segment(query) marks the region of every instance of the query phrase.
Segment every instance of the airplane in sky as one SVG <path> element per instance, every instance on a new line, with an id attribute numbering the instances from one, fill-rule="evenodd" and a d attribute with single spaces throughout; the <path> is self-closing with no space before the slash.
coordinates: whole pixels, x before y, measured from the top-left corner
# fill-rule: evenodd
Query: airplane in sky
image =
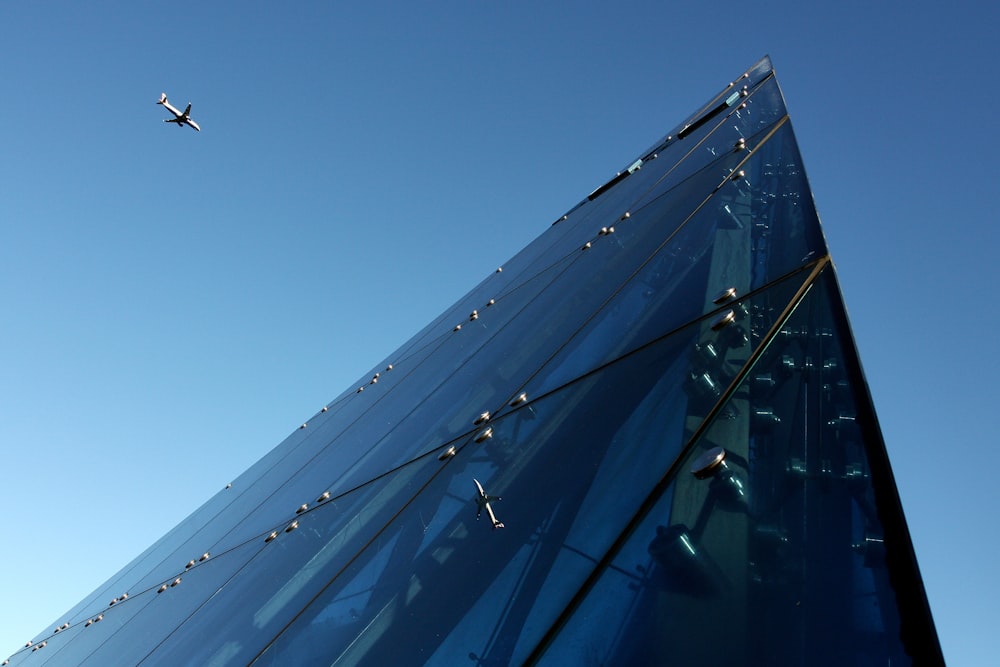
<path id="1" fill-rule="evenodd" d="M 197 131 L 201 131 L 199 125 L 190 118 L 191 104 L 189 103 L 183 113 L 170 104 L 165 93 L 161 93 L 160 99 L 157 103 L 163 106 L 176 117 L 172 119 L 164 119 L 164 122 L 168 122 L 177 123 L 178 127 L 187 124 Z"/>
<path id="2" fill-rule="evenodd" d="M 487 495 L 483 487 L 479 481 L 474 478 L 474 482 L 477 488 L 477 496 L 475 499 L 477 506 L 477 521 L 483 509 L 486 510 L 492 523 L 493 529 L 504 528 L 504 524 L 498 520 L 491 505 L 492 502 L 502 500 L 500 497 Z"/>

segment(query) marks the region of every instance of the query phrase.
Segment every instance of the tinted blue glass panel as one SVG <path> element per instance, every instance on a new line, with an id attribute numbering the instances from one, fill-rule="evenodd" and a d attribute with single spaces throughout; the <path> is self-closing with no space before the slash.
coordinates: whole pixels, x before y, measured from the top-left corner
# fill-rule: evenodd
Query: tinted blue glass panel
<path id="1" fill-rule="evenodd" d="M 676 217 L 679 209 L 676 193 L 697 182 L 694 178 L 640 210 L 609 239 L 619 243 L 653 249 L 651 255 L 635 269 L 627 284 L 622 285 L 539 375 L 535 395 L 561 383 L 717 307 L 711 300 L 723 290 L 731 287 L 740 295 L 826 255 L 825 246 L 815 215 L 797 211 L 802 197 L 810 197 L 807 185 L 799 173 L 778 185 L 766 186 L 776 164 L 798 164 L 798 155 L 789 126 L 777 130 L 740 168 L 746 175 L 737 182 L 727 182 L 726 177 L 736 166 L 734 159 L 721 159 L 702 172 L 705 183 L 725 184 L 712 192 L 704 185 L 694 190 L 687 203 L 696 200 L 703 190 L 709 195 L 706 201 L 690 206 L 691 216 L 675 234 L 661 241 L 650 234 L 664 218 Z M 612 242 L 594 246 L 594 255 L 602 258 L 609 267 L 622 267 Z M 615 269 L 603 267 L 594 274 L 607 281 L 615 278 Z M 781 188 L 782 196 L 773 196 L 773 188 Z M 787 206 L 779 203 L 786 197 L 791 201 Z"/>
<path id="2" fill-rule="evenodd" d="M 696 143 L 706 128 L 713 126 L 707 121 L 716 120 L 738 106 L 739 102 L 733 99 L 734 94 L 742 96 L 741 92 L 745 86 L 751 92 L 757 89 L 764 81 L 773 76 L 773 70 L 769 57 L 764 57 L 742 75 L 728 84 L 727 86 L 690 116 L 685 122 L 675 127 L 641 155 L 645 158 L 655 153 L 664 154 L 671 152 L 670 160 L 673 164 L 680 159 L 677 153 L 685 153 L 690 147 L 680 148 L 680 142 Z M 683 140 L 677 137 L 685 130 Z M 701 123 L 696 122 L 703 118 L 708 120 Z"/>
<path id="3" fill-rule="evenodd" d="M 579 245 L 589 240 L 593 232 L 627 211 L 642 205 L 655 192 L 661 193 L 733 149 L 739 139 L 747 139 L 771 126 L 785 115 L 784 102 L 770 72 L 769 60 L 763 59 L 731 90 L 740 91 L 744 85 L 749 89 L 746 96 L 739 95 L 739 103 L 727 106 L 726 112 L 701 129 L 680 141 L 666 142 L 659 153 L 647 152 L 640 161 L 634 160 L 615 177 L 621 180 L 592 201 L 585 200 L 549 230 L 503 266 L 503 272 L 490 276 L 452 308 L 419 333 L 386 362 L 395 363 L 427 344 L 439 327 L 461 321 L 466 314 L 501 295 L 508 294 L 539 271 L 539 259 Z M 592 231 L 587 225 L 596 225 Z"/>
<path id="4" fill-rule="evenodd" d="M 332 484 L 331 470 L 340 477 L 338 485 L 351 487 L 467 432 L 476 414 L 501 407 L 518 386 L 511 380 L 529 375 L 549 355 L 549 342 L 577 327 L 599 306 L 616 283 L 624 280 L 634 265 L 645 262 L 649 240 L 670 232 L 670 228 L 648 222 L 640 214 L 623 226 L 624 230 L 604 244 L 622 249 L 609 258 L 600 260 L 598 243 L 590 252 L 574 246 L 564 258 L 544 271 L 543 291 L 518 289 L 482 311 L 475 320 L 467 320 L 459 332 L 448 326 L 435 350 L 415 369 L 403 363 L 362 394 L 348 400 L 357 405 L 372 403 L 361 420 L 345 427 L 335 419 L 339 433 L 322 422 L 309 437 L 322 446 L 307 458 L 303 450 L 283 464 L 273 467 L 266 481 L 274 486 L 272 491 L 244 496 L 252 503 L 241 512 L 255 512 L 221 543 L 209 548 L 226 548 L 266 529 L 291 506 L 300 504 L 303 487 L 317 492 Z M 679 210 L 695 207 L 725 176 L 729 169 L 721 165 L 674 189 L 662 202 Z M 521 332 L 525 326 L 547 331 L 551 338 L 528 340 Z M 357 412 L 338 406 L 337 420 Z M 568 286 L 573 284 L 576 296 L 567 300 Z M 631 242 L 632 230 L 638 231 L 638 242 Z M 478 354 L 489 343 L 491 354 Z M 497 355 L 504 361 L 497 366 Z"/>
<path id="5" fill-rule="evenodd" d="M 441 470 L 442 464 L 433 455 L 412 463 L 395 472 L 341 497 L 332 497 L 300 515 L 288 510 L 285 522 L 275 528 L 276 536 L 260 535 L 247 546 L 254 549 L 254 556 L 214 592 L 212 604 L 193 610 L 179 633 L 167 639 L 157 651 L 156 659 L 164 664 L 243 664 L 259 650 L 266 639 L 275 635 L 333 578 L 350 565 L 366 545 L 384 542 L 384 528 Z M 227 638 L 223 643 L 216 640 L 219 636 Z"/>
<path id="6" fill-rule="evenodd" d="M 409 545 L 410 552 L 394 550 L 376 574 L 370 564 L 382 558 L 373 546 L 342 574 L 264 656 L 278 664 L 302 664 L 321 656 L 330 663 L 344 650 L 346 664 L 379 664 L 401 643 L 411 647 L 411 664 L 453 664 L 472 652 L 489 653 L 491 662 L 520 662 L 591 571 L 616 535 L 617 517 L 631 515 L 671 463 L 690 432 L 718 397 L 691 380 L 711 372 L 723 388 L 752 349 L 746 340 L 739 350 L 730 351 L 719 342 L 726 334 L 702 322 L 673 335 L 545 397 L 514 409 L 508 416 L 490 422 L 492 437 L 465 447 L 378 540 L 378 544 Z M 504 499 L 493 508 L 505 527 L 492 532 L 472 521 L 474 506 L 469 499 L 473 478 Z M 801 284 L 801 277 L 744 302 L 748 311 L 778 316 Z M 710 372 L 701 351 L 711 342 L 719 350 Z M 365 606 L 356 594 L 358 590 L 371 591 Z M 308 638 L 326 636 L 321 645 Z"/>
<path id="7" fill-rule="evenodd" d="M 641 518 L 580 605 L 553 636 L 540 664 L 666 664 L 909 665 L 928 657 L 925 638 L 908 646 L 900 641 L 901 619 L 912 612 L 900 603 L 899 591 L 919 589 L 919 578 L 909 565 L 894 569 L 899 578 L 890 582 L 886 554 L 895 550 L 909 552 L 909 545 L 886 538 L 901 521 L 897 502 L 881 506 L 872 473 L 871 458 L 884 459 L 884 447 L 875 429 L 859 429 L 858 416 L 871 410 L 855 359 L 844 353 L 846 326 L 830 305 L 837 295 L 831 271 L 826 272 L 798 307 L 727 405 L 686 456 L 673 482 Z M 726 458 L 706 470 L 713 453 L 722 451 Z"/>
<path id="8" fill-rule="evenodd" d="M 670 145 L 675 153 L 681 153 L 680 159 L 669 167 L 659 181 L 668 187 L 672 187 L 721 157 L 731 153 L 741 153 L 754 148 L 759 140 L 767 136 L 767 131 L 785 117 L 785 105 L 776 81 L 770 77 L 762 83 L 760 88 L 749 92 L 745 98 L 741 97 L 741 102 L 694 135 L 681 140 L 673 140 Z M 653 197 L 645 196 L 636 200 L 634 207 L 641 207 Z M 658 161 L 663 161 L 664 157 L 656 153 Z"/>

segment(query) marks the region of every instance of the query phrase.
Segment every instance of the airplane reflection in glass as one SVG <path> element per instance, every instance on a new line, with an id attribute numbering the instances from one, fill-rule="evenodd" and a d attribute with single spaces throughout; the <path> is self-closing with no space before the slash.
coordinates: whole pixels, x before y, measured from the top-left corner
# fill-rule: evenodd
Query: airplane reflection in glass
<path id="1" fill-rule="evenodd" d="M 493 529 L 503 528 L 504 524 L 498 520 L 492 507 L 492 502 L 502 500 L 502 498 L 497 496 L 491 496 L 487 495 L 481 483 L 477 479 L 473 479 L 477 489 L 477 495 L 475 499 L 477 506 L 477 521 L 481 514 L 481 512 L 485 509 L 492 523 Z"/>

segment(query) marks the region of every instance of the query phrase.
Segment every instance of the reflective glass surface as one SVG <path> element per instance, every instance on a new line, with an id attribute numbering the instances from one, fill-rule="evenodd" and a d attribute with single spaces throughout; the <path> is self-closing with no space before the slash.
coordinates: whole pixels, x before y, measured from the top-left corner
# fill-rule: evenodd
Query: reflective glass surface
<path id="1" fill-rule="evenodd" d="M 584 664 L 588 661 L 606 665 L 663 664 L 897 665 L 937 663 L 941 658 L 934 637 L 902 629 L 915 615 L 906 598 L 921 586 L 893 493 L 875 489 L 884 473 L 884 446 L 867 408 L 870 404 L 857 362 L 844 348 L 852 344 L 840 307 L 832 270 L 826 270 L 710 425 L 704 428 L 674 471 L 664 492 L 651 494 L 646 510 L 636 515 L 600 574 L 538 655 L 540 665 Z"/>
<path id="2" fill-rule="evenodd" d="M 516 664 L 523 660 L 594 568 L 620 531 L 620 518 L 633 515 L 705 415 L 754 349 L 747 337 L 732 347 L 729 328 L 715 330 L 706 321 L 696 322 L 539 399 L 528 402 L 489 422 L 490 437 L 462 448 L 443 471 L 378 538 L 380 556 L 370 547 L 289 627 L 263 657 L 263 664 L 308 664 L 319 649 L 314 638 L 335 636 L 351 650 L 339 659 L 345 664 L 383 664 L 397 645 L 409 646 L 408 656 L 392 656 L 392 664 L 456 664 L 470 653 L 489 654 L 489 663 Z M 767 330 L 803 282 L 800 275 L 740 303 Z M 493 509 L 504 528 L 491 531 L 484 515 L 475 521 L 475 480 L 500 498 Z M 363 600 L 356 596 L 362 575 L 371 594 Z M 426 628 L 413 621 L 426 617 Z"/>
<path id="3" fill-rule="evenodd" d="M 204 665 L 707 664 L 910 664 L 914 655 L 941 656 L 908 537 L 786 108 L 766 57 L 552 224 L 533 242 L 295 430 L 272 451 L 9 659 L 9 665 Z"/>

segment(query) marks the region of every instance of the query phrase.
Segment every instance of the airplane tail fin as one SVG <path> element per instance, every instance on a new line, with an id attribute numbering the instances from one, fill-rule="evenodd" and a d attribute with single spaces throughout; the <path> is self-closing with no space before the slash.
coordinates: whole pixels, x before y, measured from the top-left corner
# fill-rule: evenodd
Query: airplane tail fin
<path id="1" fill-rule="evenodd" d="M 166 92 L 162 93 L 161 94 L 160 98 L 157 102 L 157 104 L 165 104 L 167 101 L 167 97 L 165 93 Z"/>

